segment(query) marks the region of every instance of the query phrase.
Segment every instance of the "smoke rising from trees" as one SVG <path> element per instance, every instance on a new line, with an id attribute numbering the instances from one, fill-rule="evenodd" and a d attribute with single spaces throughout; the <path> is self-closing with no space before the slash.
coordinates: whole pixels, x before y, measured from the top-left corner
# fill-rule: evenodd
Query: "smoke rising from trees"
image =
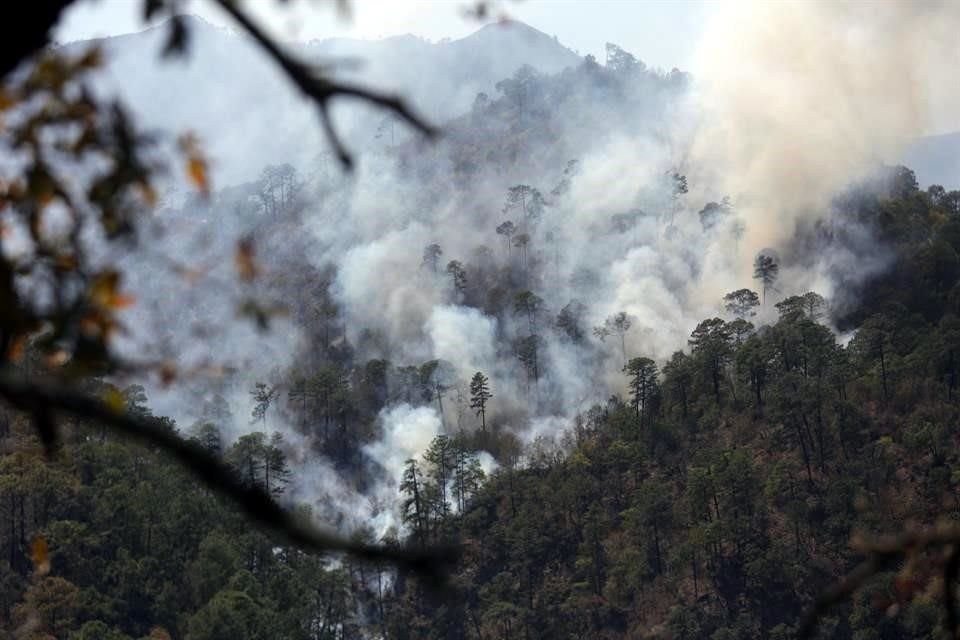
<path id="1" fill-rule="evenodd" d="M 295 136 L 277 136 L 270 148 L 287 146 L 303 184 L 285 215 L 258 210 L 255 183 L 233 186 L 206 205 L 190 201 L 177 205 L 156 223 L 160 252 L 185 264 L 222 261 L 242 235 L 254 229 L 269 298 L 294 311 L 271 319 L 271 331 L 259 332 L 250 324 L 197 334 L 196 326 L 229 312 L 247 293 L 233 283 L 210 294 L 179 278 L 165 286 L 147 266 L 139 270 L 145 306 L 179 300 L 162 327 L 140 325 L 131 309 L 130 349 L 159 348 L 165 339 L 185 346 L 192 367 L 219 358 L 237 368 L 222 384 L 195 389 L 199 402 L 151 389 L 152 402 L 188 425 L 204 416 L 183 414 L 183 407 L 204 407 L 224 398 L 233 416 L 224 429 L 231 438 L 251 430 L 249 389 L 259 381 L 283 386 L 294 368 L 317 358 L 317 337 L 303 327 L 307 311 L 297 298 L 327 274 L 325 292 L 337 312 L 326 322 L 323 350 L 341 344 L 357 366 L 378 358 L 397 368 L 445 361 L 454 373 L 440 396 L 408 398 L 390 387 L 363 452 L 377 469 L 372 486 L 355 489 L 336 481 L 328 461 L 306 457 L 294 472 L 295 495 L 355 511 L 358 520 L 381 513 L 383 527 L 396 525 L 397 486 L 406 460 L 424 451 L 433 435 L 481 427 L 469 407 L 469 379 L 482 370 L 494 395 L 486 411 L 486 424 L 530 442 L 537 436 L 556 437 L 593 403 L 628 391 L 623 366 L 641 356 L 662 367 L 704 318 L 722 314 L 725 293 L 762 287 L 753 278 L 757 252 L 770 247 L 783 257 L 757 311 L 757 322 L 774 317 L 773 301 L 811 288 L 833 298 L 835 274 L 856 263 L 864 275 L 884 267 L 882 257 L 866 264 L 860 256 L 883 251 L 879 240 L 846 228 L 845 243 L 819 244 L 809 260 L 795 259 L 797 234 L 818 221 L 831 221 L 833 200 L 850 181 L 894 157 L 908 139 L 928 129 L 929 102 L 945 97 L 926 72 L 950 61 L 958 9 L 948 4 L 883 6 L 879 11 L 852 4 L 800 3 L 730 8 L 710 31 L 696 77 L 653 70 L 615 46 L 605 66 L 590 58 L 551 76 L 532 67 L 521 68 L 447 123 L 445 139 L 426 149 L 401 133 L 386 144 L 372 133 L 355 175 L 345 180 L 320 159 L 305 159 Z M 284 390 L 264 420 L 270 429 L 298 432 Z M 620 314 L 631 320 L 621 333 L 601 341 L 590 332 Z M 206 241 L 203 247 L 182 247 L 181 238 L 198 230 Z M 515 301 L 527 291 L 541 301 L 535 308 Z M 232 175 L 253 175 L 254 157 Z M 457 262 L 459 280 L 443 268 Z M 310 438 L 289 440 L 307 450 Z"/>

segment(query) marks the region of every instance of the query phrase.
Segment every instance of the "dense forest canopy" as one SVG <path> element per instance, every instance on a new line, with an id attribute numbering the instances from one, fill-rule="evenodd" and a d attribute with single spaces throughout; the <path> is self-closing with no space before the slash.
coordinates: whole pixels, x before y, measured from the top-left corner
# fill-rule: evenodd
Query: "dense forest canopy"
<path id="1" fill-rule="evenodd" d="M 420 134 L 437 131 L 403 100 L 321 74 L 264 35 L 235 2 L 221 3 L 299 91 L 318 104 L 332 153 L 259 164 L 255 180 L 222 185 L 200 135 L 145 136 L 122 104 L 106 104 L 96 74 L 110 59 L 86 44 L 50 49 L 8 77 L 0 97 L 5 155 L 0 243 L 0 398 L 0 637 L 23 638 L 704 638 L 929 638 L 955 634 L 959 460 L 956 454 L 960 340 L 960 191 L 920 183 L 910 168 L 874 162 L 861 147 L 806 155 L 851 114 L 840 113 L 807 141 L 789 142 L 797 164 L 789 176 L 767 155 L 788 141 L 771 128 L 761 167 L 735 146 L 719 154 L 717 130 L 699 118 L 727 114 L 737 104 L 685 72 L 654 69 L 613 43 L 603 59 L 577 58 L 560 70 L 521 65 L 473 98 L 428 147 Z M 333 95 L 364 98 L 383 109 L 340 128 L 325 110 Z M 170 51 L 219 36 L 177 16 L 162 27 Z M 485 55 L 486 39 L 461 42 L 460 59 Z"/>

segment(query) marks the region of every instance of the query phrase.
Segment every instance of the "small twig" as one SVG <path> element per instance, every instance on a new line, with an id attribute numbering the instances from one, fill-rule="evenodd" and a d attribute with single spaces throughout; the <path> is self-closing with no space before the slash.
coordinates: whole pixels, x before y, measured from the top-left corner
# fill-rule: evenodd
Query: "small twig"
<path id="1" fill-rule="evenodd" d="M 325 134 L 341 164 L 348 169 L 352 169 L 353 163 L 352 157 L 341 140 L 333 124 L 328 110 L 322 107 L 320 110 L 321 121 Z"/>
<path id="2" fill-rule="evenodd" d="M 821 616 L 834 605 L 844 600 L 880 571 L 880 564 L 876 557 L 872 557 L 862 563 L 819 595 L 813 604 L 804 614 L 800 622 L 798 632 L 798 638 L 807 638 L 812 637 Z"/>
<path id="3" fill-rule="evenodd" d="M 946 613 L 947 632 L 949 637 L 957 640 L 958 636 L 958 615 L 956 599 L 956 585 L 958 573 L 960 570 L 960 551 L 955 544 L 949 551 L 947 561 L 944 566 L 943 585 L 943 590 L 944 606 Z"/>
<path id="4" fill-rule="evenodd" d="M 322 124 L 329 140 L 342 164 L 349 170 L 352 166 L 352 158 L 334 128 L 329 115 L 329 99 L 339 96 L 350 97 L 371 103 L 394 113 L 429 138 L 437 137 L 439 130 L 415 113 L 399 95 L 382 92 L 329 78 L 288 54 L 272 39 L 240 8 L 235 0 L 213 0 L 236 20 L 240 25 L 283 70 L 299 89 L 316 103 L 320 112 Z"/>
<path id="5" fill-rule="evenodd" d="M 945 605 L 947 621 L 951 626 L 951 637 L 956 638 L 958 617 L 954 597 L 954 588 L 960 567 L 960 552 L 956 551 L 960 543 L 960 525 L 945 524 L 927 529 L 906 532 L 898 536 L 882 538 L 863 546 L 862 552 L 867 556 L 863 562 L 820 594 L 801 618 L 798 628 L 798 638 L 810 638 L 815 631 L 820 617 L 833 606 L 845 600 L 869 580 L 894 565 L 896 561 L 912 553 L 916 553 L 931 547 L 952 546 L 944 570 Z"/>
<path id="6" fill-rule="evenodd" d="M 244 486 L 230 467 L 198 445 L 182 439 L 173 431 L 160 428 L 150 420 L 117 411 L 103 402 L 80 392 L 56 384 L 12 379 L 7 375 L 0 375 L 0 396 L 17 408 L 32 414 L 46 447 L 57 441 L 54 435 L 51 441 L 52 414 L 59 412 L 94 421 L 118 433 L 156 446 L 176 459 L 214 491 L 229 498 L 252 519 L 286 537 L 295 545 L 306 550 L 324 553 L 341 552 L 368 561 L 386 561 L 417 572 L 435 582 L 442 582 L 448 569 L 460 554 L 456 548 L 408 549 L 360 543 L 320 529 L 298 518 L 283 508 L 259 487 Z"/>

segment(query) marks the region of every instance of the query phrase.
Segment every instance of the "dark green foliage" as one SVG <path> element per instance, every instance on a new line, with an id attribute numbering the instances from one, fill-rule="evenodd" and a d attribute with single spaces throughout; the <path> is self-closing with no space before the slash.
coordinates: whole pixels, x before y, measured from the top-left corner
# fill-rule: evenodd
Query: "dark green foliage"
<path id="1" fill-rule="evenodd" d="M 476 415 L 481 418 L 481 430 L 486 432 L 486 408 L 488 401 L 494 396 L 490 391 L 488 378 L 483 373 L 478 371 L 471 380 L 470 385 L 470 394 L 471 396 L 470 407 L 476 410 Z"/>
<path id="2" fill-rule="evenodd" d="M 542 343 L 542 339 L 536 335 L 532 335 L 522 338 L 517 338 L 514 342 L 514 352 L 517 358 L 520 362 L 526 374 L 528 382 L 532 381 L 535 385 L 539 382 L 541 369 L 540 354 Z"/>
<path id="3" fill-rule="evenodd" d="M 585 328 L 583 325 L 583 320 L 587 309 L 583 304 L 576 300 L 571 300 L 568 304 L 563 307 L 557 317 L 556 322 L 556 327 L 559 332 L 568 339 L 575 343 L 581 343 L 585 336 Z"/>
<path id="4" fill-rule="evenodd" d="M 724 373 L 730 361 L 732 355 L 731 340 L 732 336 L 728 324 L 719 318 L 712 318 L 701 322 L 693 331 L 688 342 L 692 357 L 698 362 L 701 373 L 701 382 L 712 390 L 716 404 L 720 405 L 722 398 L 722 387 L 724 380 Z"/>
<path id="5" fill-rule="evenodd" d="M 760 303 L 759 297 L 755 292 L 748 289 L 740 289 L 724 295 L 725 309 L 736 317 L 745 319 L 756 315 L 755 309 Z"/>
<path id="6" fill-rule="evenodd" d="M 774 256 L 767 253 L 761 253 L 757 255 L 754 264 L 754 279 L 759 280 L 762 286 L 763 302 L 765 303 L 767 292 L 772 289 L 779 276 L 779 264 Z"/>
<path id="7" fill-rule="evenodd" d="M 929 523 L 958 515 L 957 388 L 960 383 L 960 195 L 941 188 L 920 192 L 911 171 L 895 168 L 882 188 L 840 205 L 845 215 L 867 226 L 891 253 L 892 267 L 851 288 L 839 312 L 813 292 L 777 300 L 778 320 L 767 326 L 756 319 L 757 293 L 741 288 L 722 301 L 735 319 L 707 318 L 691 334 L 688 354 L 678 350 L 667 362 L 627 357 L 626 336 L 633 323 L 659 321 L 616 313 L 594 331 L 601 340 L 617 334 L 629 392 L 582 410 L 563 433 L 549 433 L 521 446 L 522 411 L 493 405 L 487 377 L 478 371 L 470 382 L 470 406 L 480 418 L 480 433 L 453 435 L 445 416 L 457 385 L 455 362 L 391 363 L 402 350 L 374 330 L 346 326 L 325 285 L 296 302 L 294 313 L 310 341 L 287 375 L 252 389 L 254 424 L 289 415 L 311 445 L 346 473 L 364 474 L 363 446 L 378 436 L 378 413 L 390 404 L 435 405 L 445 429 L 422 456 L 407 461 L 398 489 L 405 528 L 388 537 L 393 545 L 462 542 L 466 555 L 442 594 L 428 592 L 405 571 L 350 562 L 326 563 L 261 534 L 157 452 L 109 438 L 95 425 L 69 425 L 60 458 L 46 466 L 35 460 L 23 420 L 3 421 L 0 475 L 0 638 L 29 622 L 53 637 L 108 638 L 145 637 L 156 625 L 187 638 L 791 638 L 802 610 L 823 587 L 858 560 L 847 546 L 852 533 L 896 530 L 905 522 Z M 512 357 L 537 394 L 549 394 L 548 327 L 588 361 L 597 345 L 585 340 L 586 306 L 573 300 L 559 311 L 545 308 L 548 286 L 562 287 L 558 254 L 546 265 L 540 241 L 560 245 L 544 231 L 552 208 L 535 185 L 518 184 L 508 190 L 505 209 L 519 221 L 496 225 L 507 259 L 498 261 L 489 250 L 446 264 L 456 303 L 481 309 L 495 322 L 498 356 Z M 908 576 L 888 572 L 823 622 L 824 638 L 930 638 L 942 627 L 932 569 L 921 567 Z M 618 47 L 608 46 L 609 69 L 590 61 L 554 81 L 525 68 L 499 86 L 503 100 L 478 100 L 472 120 L 480 124 L 487 111 L 507 118 L 511 132 L 533 140 L 551 124 L 548 107 L 574 78 L 608 92 L 630 76 L 658 91 L 676 78 L 656 75 Z M 230 463 L 243 483 L 284 498 L 290 472 L 282 437 L 259 432 L 225 443 L 221 432 L 231 420 L 225 400 L 205 399 L 191 437 L 198 446 Z M 279 183 L 260 183 L 262 210 L 280 216 L 301 187 L 281 176 Z M 526 155 L 484 134 L 474 150 L 507 169 Z M 39 532 L 51 543 L 52 574 L 34 576 L 30 539 Z M 761 253 L 754 268 L 765 297 L 776 290 L 779 260 Z M 725 200 L 699 211 L 705 232 L 736 222 Z M 685 175 L 666 173 L 671 221 L 689 190 Z M 442 248 L 426 245 L 419 278 L 440 282 Z M 143 389 L 133 386 L 120 394 L 130 414 L 149 415 Z M 614 233 L 628 234 L 645 214 L 637 208 L 609 218 Z M 585 289 L 599 289 L 605 274 L 574 268 L 569 278 Z M 551 197 L 568 194 L 577 165 L 570 161 Z M 501 467 L 485 477 L 477 449 L 491 451 Z M 844 347 L 829 327 L 835 320 L 856 333 Z M 375 542 L 370 530 L 356 536 Z"/>
<path id="8" fill-rule="evenodd" d="M 446 269 L 447 274 L 451 277 L 451 284 L 458 299 L 466 294 L 467 282 L 466 270 L 460 261 L 454 260 L 448 263 Z"/>
<path id="9" fill-rule="evenodd" d="M 897 532 L 905 520 L 928 525 L 960 509 L 954 495 L 960 468 L 956 437 L 960 323 L 946 296 L 937 305 L 910 291 L 882 290 L 891 298 L 881 311 L 865 314 L 846 347 L 826 324 L 832 309 L 813 291 L 777 301 L 778 319 L 771 325 L 747 322 L 758 302 L 748 289 L 726 296 L 734 322 L 707 318 L 690 334 L 690 353 L 677 352 L 657 371 L 656 361 L 636 357 L 627 363 L 629 401 L 614 397 L 579 416 L 553 457 L 539 440 L 527 448 L 528 465 L 506 464 L 489 478 L 464 511 L 446 516 L 444 532 L 457 531 L 468 552 L 458 572 L 460 612 L 451 618 L 448 606 L 429 602 L 412 582 L 398 592 L 390 616 L 433 621 L 417 637 L 794 638 L 801 614 L 819 592 L 860 559 L 848 549 L 851 534 Z M 924 566 L 894 567 L 821 621 L 818 638 L 937 638 L 945 623 L 938 590 L 939 556 L 930 553 Z M 929 274 L 925 263 L 944 264 L 937 252 L 905 252 L 918 274 Z M 572 340 L 577 336 L 571 312 L 559 316 L 556 326 Z M 940 290 L 956 286 L 956 275 L 948 270 Z M 612 322 L 598 332 L 603 337 L 614 334 Z M 879 303 L 867 297 L 858 313 Z M 939 276 L 924 276 L 933 288 Z"/>
<path id="10" fill-rule="evenodd" d="M 32 628 L 50 637 L 92 640 L 122 640 L 126 638 L 332 638 L 357 626 L 354 616 L 357 606 L 371 611 L 371 623 L 379 625 L 377 594 L 370 589 L 382 569 L 364 567 L 366 578 L 361 579 L 357 564 L 349 561 L 337 567 L 271 539 L 252 526 L 247 518 L 201 487 L 179 465 L 158 452 L 106 437 L 86 425 L 71 424 L 65 434 L 60 458 L 44 465 L 21 444 L 21 452 L 0 455 L 0 509 L 5 514 L 0 532 L 0 584 L 0 629 Z M 227 459 L 237 461 L 240 474 L 255 473 L 250 479 L 279 494 L 288 476 L 282 437 L 256 433 L 242 438 L 225 452 Z M 32 575 L 31 540 L 38 534 L 48 542 L 51 567 L 48 576 Z M 31 443 L 29 422 L 18 419 L 4 442 Z M 213 442 L 216 432 L 206 423 L 196 430 L 199 442 Z"/>
<path id="11" fill-rule="evenodd" d="M 252 418 L 254 422 L 265 423 L 267 413 L 277 394 L 277 388 L 266 384 L 258 382 L 250 392 L 254 405 L 252 412 Z"/>
<path id="12" fill-rule="evenodd" d="M 459 436 L 454 438 L 442 434 L 435 437 L 420 459 L 407 459 L 399 489 L 402 496 L 402 520 L 409 529 L 412 539 L 419 545 L 442 541 L 451 533 L 447 526 L 453 512 L 462 513 L 470 500 L 479 490 L 484 474 L 477 457 L 471 452 L 465 439 Z"/>
<path id="13" fill-rule="evenodd" d="M 527 290 L 516 293 L 514 297 L 513 309 L 516 314 L 526 318 L 528 325 L 529 334 L 534 335 L 538 333 L 538 324 L 539 316 L 543 308 L 544 300 L 531 291 Z"/>
<path id="14" fill-rule="evenodd" d="M 276 432 L 268 439 L 266 434 L 258 432 L 240 437 L 227 451 L 225 458 L 237 471 L 244 483 L 249 486 L 257 486 L 275 496 L 280 496 L 289 480 L 290 473 L 283 449 L 283 439 L 281 434 Z"/>
<path id="15" fill-rule="evenodd" d="M 641 357 L 631 359 L 624 368 L 624 372 L 628 375 L 628 387 L 632 405 L 635 409 L 640 430 L 643 431 L 646 422 L 654 411 L 658 394 L 658 369 L 656 363 L 649 358 Z"/>

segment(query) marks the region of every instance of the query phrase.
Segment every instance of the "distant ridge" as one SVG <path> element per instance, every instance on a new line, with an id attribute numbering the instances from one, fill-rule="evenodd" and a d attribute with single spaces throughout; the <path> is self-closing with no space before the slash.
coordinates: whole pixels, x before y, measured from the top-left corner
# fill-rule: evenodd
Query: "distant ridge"
<path id="1" fill-rule="evenodd" d="M 191 48 L 187 59 L 161 60 L 159 55 L 167 38 L 163 22 L 142 31 L 100 39 L 108 62 L 98 85 L 107 95 L 117 95 L 128 103 L 144 127 L 175 133 L 193 129 L 206 141 L 221 184 L 233 184 L 254 178 L 266 164 L 288 161 L 297 164 L 311 162 L 326 146 L 317 126 L 316 113 L 250 39 L 230 29 L 214 25 L 196 16 L 186 16 L 190 27 Z M 408 34 L 373 40 L 342 38 L 287 44 L 306 58 L 321 63 L 339 60 L 360 62 L 334 66 L 336 74 L 405 96 L 416 110 L 433 122 L 443 123 L 470 110 L 477 93 L 496 94 L 495 84 L 526 64 L 547 75 L 581 63 L 583 59 L 554 38 L 519 21 L 486 25 L 462 39 L 433 42 Z M 385 144 L 374 136 L 385 114 L 368 109 L 338 109 L 335 115 L 346 133 L 346 142 L 356 151 Z M 83 46 L 82 41 L 62 46 Z"/>

